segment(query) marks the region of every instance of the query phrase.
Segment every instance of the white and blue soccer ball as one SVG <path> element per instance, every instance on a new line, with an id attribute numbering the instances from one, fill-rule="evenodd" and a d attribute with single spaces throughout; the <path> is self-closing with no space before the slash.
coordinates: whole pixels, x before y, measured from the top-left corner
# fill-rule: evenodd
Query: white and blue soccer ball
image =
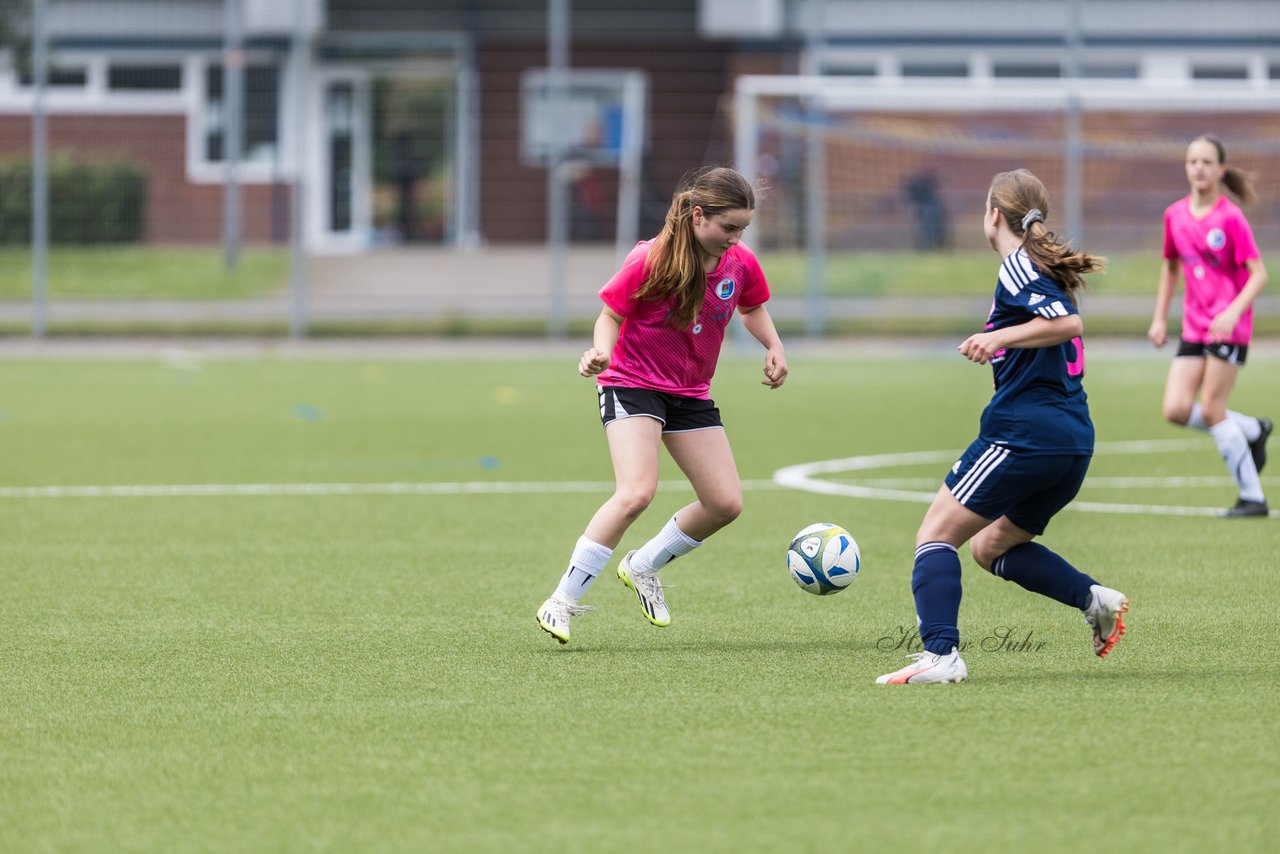
<path id="1" fill-rule="evenodd" d="M 860 555 L 857 543 L 847 530 L 832 523 L 816 523 L 798 532 L 790 545 L 787 555 L 788 570 L 792 578 L 801 589 L 816 595 L 827 595 L 840 592 L 853 582 L 860 569 Z"/>

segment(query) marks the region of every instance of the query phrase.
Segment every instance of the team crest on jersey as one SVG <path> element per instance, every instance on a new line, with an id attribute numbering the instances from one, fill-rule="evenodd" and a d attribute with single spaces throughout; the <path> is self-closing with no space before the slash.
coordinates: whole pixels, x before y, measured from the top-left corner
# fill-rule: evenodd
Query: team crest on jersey
<path id="1" fill-rule="evenodd" d="M 1214 227 L 1208 232 L 1206 237 L 1208 246 L 1212 249 L 1219 250 L 1225 246 L 1226 242 L 1226 237 L 1224 231 L 1220 228 Z"/>
<path id="2" fill-rule="evenodd" d="M 716 293 L 719 298 L 723 300 L 729 299 L 735 293 L 736 285 L 734 278 L 724 278 L 716 285 Z"/>
<path id="3" fill-rule="evenodd" d="M 693 326 L 691 332 L 696 335 L 702 331 L 702 324 L 698 323 Z"/>
<path id="4" fill-rule="evenodd" d="M 1046 299 L 1045 295 L 1034 293 L 1029 296 L 1028 303 L 1030 307 L 1038 304 Z"/>

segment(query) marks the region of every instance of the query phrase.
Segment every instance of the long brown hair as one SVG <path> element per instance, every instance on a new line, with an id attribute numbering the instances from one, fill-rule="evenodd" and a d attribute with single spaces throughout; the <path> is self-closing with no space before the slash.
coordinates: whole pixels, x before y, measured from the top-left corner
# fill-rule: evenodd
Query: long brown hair
<path id="1" fill-rule="evenodd" d="M 1077 291 L 1087 287 L 1081 274 L 1104 271 L 1106 262 L 1105 258 L 1084 253 L 1057 239 L 1056 235 L 1047 229 L 1044 222 L 1049 213 L 1049 197 L 1044 185 L 1030 170 L 1018 169 L 997 174 L 992 181 L 989 193 L 991 207 L 999 210 L 1014 235 L 1022 238 L 1022 248 L 1034 264 L 1050 278 L 1062 285 L 1074 303 Z"/>
<path id="2" fill-rule="evenodd" d="M 1253 174 L 1227 165 L 1221 183 L 1244 204 L 1250 204 L 1258 198 L 1253 188 Z M 1217 152 L 1219 164 L 1226 165 L 1226 154 L 1224 144 L 1217 138 L 1207 134 L 1203 134 L 1191 142 L 1205 141 L 1213 145 Z"/>
<path id="3" fill-rule="evenodd" d="M 744 176 L 729 167 L 710 167 L 686 173 L 673 197 L 662 230 L 653 242 L 645 263 L 645 275 L 637 294 L 640 299 L 659 300 L 674 296 L 674 304 L 667 321 L 672 327 L 684 329 L 693 325 L 701 308 L 706 289 L 706 273 L 703 269 L 692 221 L 693 207 L 700 207 L 704 216 L 711 217 L 735 209 L 755 210 L 755 190 Z"/>

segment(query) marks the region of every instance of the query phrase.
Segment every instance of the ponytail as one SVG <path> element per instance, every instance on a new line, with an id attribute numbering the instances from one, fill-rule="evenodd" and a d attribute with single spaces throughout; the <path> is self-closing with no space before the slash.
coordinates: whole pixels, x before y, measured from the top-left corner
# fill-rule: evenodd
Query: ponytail
<path id="1" fill-rule="evenodd" d="M 1254 176 L 1250 173 L 1228 165 L 1221 182 L 1242 204 L 1250 204 L 1258 199 L 1253 186 Z M 1203 134 L 1192 141 L 1204 141 L 1213 145 L 1218 154 L 1218 159 L 1220 164 L 1226 165 L 1226 156 L 1225 147 L 1219 138 L 1207 134 Z"/>
<path id="2" fill-rule="evenodd" d="M 1019 169 L 996 175 L 992 182 L 989 197 L 991 206 L 999 210 L 1013 234 L 1022 239 L 1022 249 L 1036 266 L 1047 276 L 1060 284 L 1074 304 L 1078 292 L 1088 287 L 1082 274 L 1104 271 L 1106 262 L 1105 258 L 1078 251 L 1059 239 L 1045 225 L 1049 204 L 1048 193 L 1042 182 L 1029 170 Z"/>

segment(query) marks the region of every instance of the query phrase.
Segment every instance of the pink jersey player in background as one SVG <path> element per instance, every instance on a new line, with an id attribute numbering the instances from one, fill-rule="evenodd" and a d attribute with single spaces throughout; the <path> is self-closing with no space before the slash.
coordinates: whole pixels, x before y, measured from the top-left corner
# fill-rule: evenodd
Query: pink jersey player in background
<path id="1" fill-rule="evenodd" d="M 651 503 L 657 490 L 660 446 L 664 446 L 693 486 L 697 499 L 677 512 L 654 537 L 619 561 L 618 577 L 636 594 L 645 617 L 655 626 L 668 626 L 671 617 L 657 575 L 671 561 L 692 551 L 738 516 L 742 507 L 742 486 L 720 416 L 709 391 L 726 330 L 736 309 L 746 328 L 766 349 L 763 384 L 777 389 L 789 374 L 783 346 L 764 303 L 770 298 L 766 280 L 754 254 L 740 241 L 754 214 L 755 194 L 750 182 L 731 168 L 715 167 L 690 174 L 673 197 L 662 232 L 651 241 L 641 241 L 599 293 L 605 305 L 594 327 L 593 344 L 580 359 L 579 374 L 597 378 L 599 409 L 615 473 L 616 491 L 591 518 L 554 593 L 537 610 L 538 625 L 562 643 L 569 642 L 571 618 L 592 608 L 578 604 L 590 585 L 608 564 L 627 529 Z"/>
<path id="2" fill-rule="evenodd" d="M 1191 193 L 1165 210 L 1163 262 L 1153 320 L 1147 336 L 1159 348 L 1167 341 L 1167 315 L 1181 268 L 1185 285 L 1181 341 L 1168 375 L 1163 402 L 1163 416 L 1173 423 L 1210 432 L 1238 488 L 1239 500 L 1224 515 L 1231 517 L 1265 517 L 1270 515 L 1259 477 L 1266 460 L 1266 443 L 1274 425 L 1269 418 L 1258 418 L 1229 410 L 1227 405 L 1240 369 L 1245 363 L 1252 332 L 1253 302 L 1267 282 L 1267 274 L 1248 222 L 1239 207 L 1222 193 L 1223 185 L 1245 204 L 1255 199 L 1249 175 L 1227 165 L 1223 143 L 1210 136 L 1201 136 L 1188 145 L 1185 166 Z"/>

